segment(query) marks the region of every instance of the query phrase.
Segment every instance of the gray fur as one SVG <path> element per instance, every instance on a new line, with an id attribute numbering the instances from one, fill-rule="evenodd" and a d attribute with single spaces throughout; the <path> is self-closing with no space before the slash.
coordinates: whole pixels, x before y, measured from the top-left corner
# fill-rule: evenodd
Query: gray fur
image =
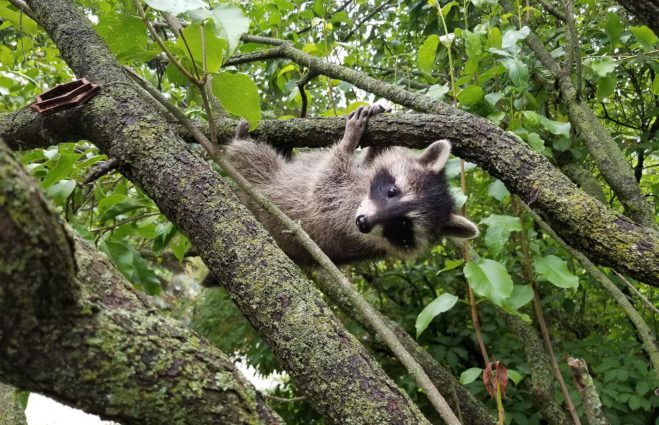
<path id="1" fill-rule="evenodd" d="M 248 139 L 246 123 L 239 124 L 236 138 L 226 148 L 226 154 L 240 173 L 295 221 L 299 222 L 310 236 L 332 260 L 338 264 L 365 259 L 381 258 L 390 255 L 401 257 L 412 257 L 430 249 L 442 236 L 473 237 L 479 233 L 473 223 L 452 213 L 454 205 L 443 175 L 443 169 L 450 147 L 447 142 L 436 142 L 423 153 L 421 158 L 405 148 L 369 149 L 362 160 L 353 155 L 365 130 L 369 117 L 384 110 L 376 105 L 366 108 L 360 108 L 348 116 L 345 133 L 341 141 L 329 149 L 300 153 L 288 161 L 271 147 Z M 409 246 L 405 242 L 395 245 L 382 235 L 390 229 L 389 224 L 375 225 L 370 233 L 362 233 L 355 222 L 358 212 L 372 201 L 380 203 L 379 211 L 372 211 L 374 221 L 376 216 L 389 220 L 388 212 L 394 204 L 405 207 L 405 217 L 413 223 L 413 243 Z M 282 250 L 298 263 L 311 263 L 312 259 L 282 225 L 245 195 L 240 194 L 246 204 L 273 236 Z M 391 172 L 400 188 L 400 203 L 372 198 L 374 175 Z M 421 186 L 430 176 L 439 184 L 431 191 Z M 441 217 L 437 217 L 436 211 L 440 211 Z"/>

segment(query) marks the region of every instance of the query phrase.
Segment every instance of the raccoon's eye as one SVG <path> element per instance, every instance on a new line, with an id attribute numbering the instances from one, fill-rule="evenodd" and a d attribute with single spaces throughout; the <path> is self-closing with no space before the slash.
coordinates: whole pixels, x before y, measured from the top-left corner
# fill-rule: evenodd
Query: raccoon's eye
<path id="1" fill-rule="evenodd" d="M 394 186 L 392 186 L 388 189 L 387 196 L 390 198 L 395 197 L 397 194 L 398 196 L 398 189 Z"/>

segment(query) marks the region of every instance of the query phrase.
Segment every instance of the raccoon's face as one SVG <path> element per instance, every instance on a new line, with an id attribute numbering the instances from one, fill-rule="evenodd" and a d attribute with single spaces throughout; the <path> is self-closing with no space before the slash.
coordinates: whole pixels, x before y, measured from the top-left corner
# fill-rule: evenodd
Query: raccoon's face
<path id="1" fill-rule="evenodd" d="M 445 141 L 439 141 L 428 147 L 420 157 L 415 157 L 408 151 L 401 148 L 389 150 L 374 159 L 370 165 L 372 172 L 367 193 L 356 212 L 355 221 L 358 230 L 383 250 L 405 256 L 412 256 L 428 249 L 443 235 L 467 238 L 476 236 L 478 232 L 475 225 L 464 218 L 453 214 L 455 204 L 450 194 L 444 171 L 444 167 L 450 150 L 450 145 Z"/>

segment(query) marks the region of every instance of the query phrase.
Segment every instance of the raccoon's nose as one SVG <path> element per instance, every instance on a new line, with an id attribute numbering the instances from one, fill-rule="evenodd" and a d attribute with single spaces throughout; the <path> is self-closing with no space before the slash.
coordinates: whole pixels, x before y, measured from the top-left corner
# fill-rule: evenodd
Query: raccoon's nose
<path id="1" fill-rule="evenodd" d="M 358 228 L 361 233 L 368 233 L 371 231 L 372 227 L 368 222 L 367 216 L 363 215 L 359 215 L 356 219 L 356 224 Z"/>

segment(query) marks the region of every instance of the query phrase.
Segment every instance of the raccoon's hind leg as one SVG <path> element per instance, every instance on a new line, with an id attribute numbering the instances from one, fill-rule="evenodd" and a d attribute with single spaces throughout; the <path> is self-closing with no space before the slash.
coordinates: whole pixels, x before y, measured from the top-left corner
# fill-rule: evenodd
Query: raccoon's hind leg
<path id="1" fill-rule="evenodd" d="M 357 148 L 366 128 L 369 118 L 378 113 L 384 112 L 384 108 L 379 105 L 372 105 L 368 107 L 360 107 L 347 116 L 345 131 L 343 138 L 339 143 L 340 148 L 347 153 L 351 153 Z"/>
<path id="2" fill-rule="evenodd" d="M 250 138 L 248 133 L 249 125 L 246 121 L 242 120 L 238 123 L 236 130 L 236 137 L 231 143 L 226 146 L 225 152 L 230 161 L 236 168 L 249 182 L 257 184 L 264 183 L 270 180 L 275 173 L 281 168 L 285 161 L 271 146 L 264 144 L 256 143 Z"/>

